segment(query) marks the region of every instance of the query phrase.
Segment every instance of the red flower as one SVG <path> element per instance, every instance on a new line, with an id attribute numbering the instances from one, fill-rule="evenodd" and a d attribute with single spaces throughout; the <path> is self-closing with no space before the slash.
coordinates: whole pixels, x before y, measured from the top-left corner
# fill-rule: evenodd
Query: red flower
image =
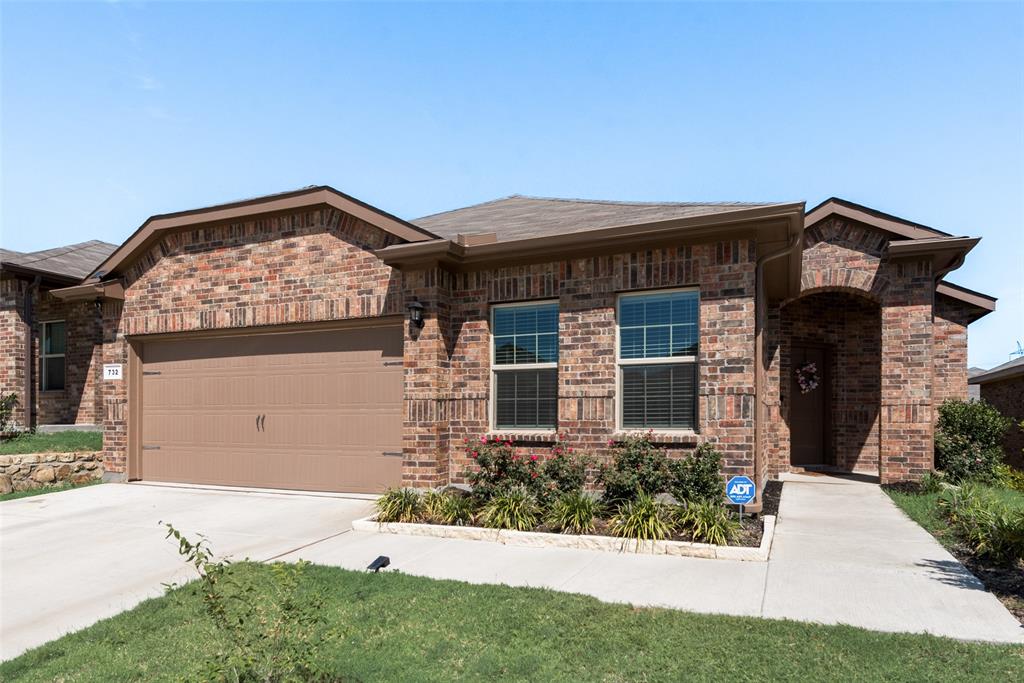
<path id="1" fill-rule="evenodd" d="M 517 461 L 519 460 L 519 456 L 517 455 L 512 455 L 511 460 L 513 461 Z"/>
<path id="2" fill-rule="evenodd" d="M 534 472 L 531 473 L 531 477 L 534 478 L 536 478 L 538 475 L 538 473 L 534 471 Z"/>
<path id="3" fill-rule="evenodd" d="M 534 455 L 531 455 L 530 458 L 531 462 L 535 462 L 538 460 L 538 456 Z"/>

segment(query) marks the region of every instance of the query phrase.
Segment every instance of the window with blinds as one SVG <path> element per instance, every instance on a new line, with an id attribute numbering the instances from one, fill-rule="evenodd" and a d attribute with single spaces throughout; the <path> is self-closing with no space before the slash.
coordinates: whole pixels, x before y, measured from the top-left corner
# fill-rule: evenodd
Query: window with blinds
<path id="1" fill-rule="evenodd" d="M 695 290 L 674 290 L 620 295 L 618 302 L 618 360 L 620 371 L 620 424 L 623 429 L 667 429 L 696 430 L 697 373 L 699 292 Z"/>
<path id="2" fill-rule="evenodd" d="M 65 389 L 66 330 L 64 321 L 42 322 L 42 335 L 40 347 L 41 387 L 43 391 L 56 391 Z"/>
<path id="3" fill-rule="evenodd" d="M 495 430 L 526 429 L 556 429 L 557 422 L 558 304 L 542 303 L 495 305 L 492 309 L 492 327 L 493 423 Z"/>

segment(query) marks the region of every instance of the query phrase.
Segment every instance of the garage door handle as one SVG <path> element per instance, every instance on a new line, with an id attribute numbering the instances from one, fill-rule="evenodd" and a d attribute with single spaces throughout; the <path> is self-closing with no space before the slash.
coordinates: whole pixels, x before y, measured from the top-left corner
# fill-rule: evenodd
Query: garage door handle
<path id="1" fill-rule="evenodd" d="M 266 414 L 262 415 L 258 415 L 256 418 L 256 426 L 258 431 L 265 431 L 265 420 Z"/>

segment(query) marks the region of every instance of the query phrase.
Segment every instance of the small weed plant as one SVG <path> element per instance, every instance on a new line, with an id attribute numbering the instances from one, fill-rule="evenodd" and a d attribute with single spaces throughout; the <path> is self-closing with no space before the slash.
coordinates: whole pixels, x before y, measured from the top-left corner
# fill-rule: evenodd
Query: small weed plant
<path id="1" fill-rule="evenodd" d="M 196 569 L 199 579 L 195 587 L 201 594 L 204 610 L 224 644 L 203 665 L 202 675 L 197 680 L 230 682 L 255 681 L 277 682 L 324 681 L 332 680 L 314 663 L 318 649 L 325 647 L 332 632 L 326 628 L 322 609 L 323 599 L 319 593 L 301 591 L 303 575 L 307 563 L 271 563 L 272 583 L 269 591 L 236 571 L 238 567 L 225 560 L 215 560 L 206 538 L 193 542 L 170 524 L 161 523 L 167 530 L 166 537 L 177 541 L 179 554 Z M 183 587 L 168 585 L 168 589 L 190 590 L 194 584 Z"/>

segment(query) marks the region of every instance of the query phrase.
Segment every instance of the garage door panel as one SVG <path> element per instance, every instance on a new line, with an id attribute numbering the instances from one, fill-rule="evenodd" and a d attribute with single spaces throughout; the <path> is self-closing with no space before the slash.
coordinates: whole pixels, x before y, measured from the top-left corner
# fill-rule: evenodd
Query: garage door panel
<path id="1" fill-rule="evenodd" d="M 141 478 L 152 480 L 318 490 L 377 492 L 401 482 L 401 458 L 383 455 L 401 451 L 403 377 L 401 363 L 387 362 L 401 358 L 402 327 L 396 326 L 322 332 L 244 336 L 215 339 L 150 342 L 143 347 Z"/>

